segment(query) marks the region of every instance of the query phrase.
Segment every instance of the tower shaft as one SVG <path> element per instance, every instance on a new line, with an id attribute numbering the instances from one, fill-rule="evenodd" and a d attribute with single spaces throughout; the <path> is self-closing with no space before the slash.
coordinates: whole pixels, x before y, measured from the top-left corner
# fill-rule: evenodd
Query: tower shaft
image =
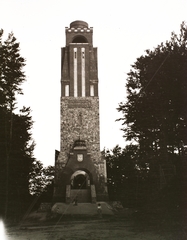
<path id="1" fill-rule="evenodd" d="M 82 183 L 86 188 L 83 195 L 83 189 L 79 188 L 79 192 L 82 191 L 82 201 L 93 201 L 93 199 L 107 196 L 106 181 L 106 174 L 105 161 L 101 158 L 100 149 L 99 109 L 98 83 L 97 52 L 97 48 L 93 48 L 92 39 L 93 29 L 88 27 L 88 23 L 81 21 L 75 21 L 70 24 L 70 28 L 66 28 L 66 46 L 62 48 L 61 69 L 61 138 L 60 151 L 55 163 L 56 174 L 55 179 L 55 186 L 54 197 L 60 201 L 70 201 L 75 194 L 74 187 L 77 186 L 77 182 L 74 182 L 75 178 L 80 180 L 82 175 L 87 176 L 87 178 L 83 178 L 86 183 L 86 185 Z"/>

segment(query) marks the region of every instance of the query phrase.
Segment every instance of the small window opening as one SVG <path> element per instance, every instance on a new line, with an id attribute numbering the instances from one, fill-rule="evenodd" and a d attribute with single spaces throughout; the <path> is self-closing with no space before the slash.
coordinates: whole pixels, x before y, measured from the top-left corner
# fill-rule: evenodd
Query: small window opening
<path id="1" fill-rule="evenodd" d="M 90 85 L 90 96 L 94 96 L 94 85 Z"/>
<path id="2" fill-rule="evenodd" d="M 69 85 L 65 85 L 65 96 L 67 96 L 68 98 L 69 94 Z"/>

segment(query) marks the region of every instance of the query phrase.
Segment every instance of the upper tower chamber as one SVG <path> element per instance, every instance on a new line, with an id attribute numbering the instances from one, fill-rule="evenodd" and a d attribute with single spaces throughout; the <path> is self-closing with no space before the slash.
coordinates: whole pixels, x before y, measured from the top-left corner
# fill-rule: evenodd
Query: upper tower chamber
<path id="1" fill-rule="evenodd" d="M 61 75 L 62 87 L 61 96 L 64 97 L 72 96 L 73 97 L 81 97 L 98 96 L 98 82 L 97 59 L 97 48 L 93 48 L 93 42 L 92 38 L 93 32 L 93 28 L 89 28 L 87 23 L 83 21 L 75 21 L 70 24 L 70 28 L 66 28 L 65 33 L 66 31 L 66 47 L 62 48 L 62 59 L 61 64 L 62 62 L 61 69 L 62 67 Z"/>

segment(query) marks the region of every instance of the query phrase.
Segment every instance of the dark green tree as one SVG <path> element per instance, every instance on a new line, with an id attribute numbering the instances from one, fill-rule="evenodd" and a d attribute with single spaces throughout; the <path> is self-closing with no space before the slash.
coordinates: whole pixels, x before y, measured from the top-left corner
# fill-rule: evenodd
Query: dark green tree
<path id="1" fill-rule="evenodd" d="M 140 157 L 140 153 L 138 145 L 129 144 L 123 149 L 117 145 L 114 149 L 110 150 L 104 150 L 103 153 L 105 157 L 106 161 L 107 168 L 108 186 L 109 200 L 117 200 L 122 202 L 124 206 L 136 206 L 142 204 L 143 196 L 143 188 L 145 188 L 145 183 L 148 178 L 149 174 L 149 167 L 142 161 Z M 149 193 L 147 192 L 144 196 L 145 196 Z"/>
<path id="2" fill-rule="evenodd" d="M 5 217 L 16 217 L 17 214 L 22 212 L 26 202 L 26 200 L 29 196 L 29 173 L 31 170 L 33 158 L 33 153 L 34 145 L 32 140 L 31 131 L 32 125 L 33 123 L 30 114 L 30 109 L 25 107 L 17 114 L 15 113 L 16 103 L 16 97 L 18 94 L 22 94 L 21 84 L 26 80 L 23 68 L 25 65 L 25 59 L 21 57 L 20 52 L 19 44 L 13 34 L 14 33 L 9 34 L 7 40 L 2 41 L 3 32 L 1 29 L 0 36 L 0 122 L 1 120 L 0 129 L 0 153 L 1 159 L 0 164 L 1 174 L 0 184 L 1 192 L 0 196 L 1 214 Z"/>
<path id="3" fill-rule="evenodd" d="M 140 158 L 152 168 L 160 163 L 174 163 L 180 156 L 182 160 L 182 154 L 184 146 L 187 142 L 187 113 L 186 109 L 187 103 L 187 31 L 186 24 L 182 22 L 179 36 L 174 33 L 171 34 L 171 39 L 165 43 L 162 43 L 152 50 L 146 50 L 146 54 L 138 58 L 132 66 L 132 68 L 128 74 L 126 87 L 127 91 L 127 102 L 119 104 L 118 111 L 122 112 L 123 116 L 120 120 L 122 120 L 124 136 L 129 141 L 134 141 L 139 145 L 140 153 Z"/>
<path id="4" fill-rule="evenodd" d="M 104 156 L 105 156 L 107 168 L 108 186 L 109 197 L 111 200 L 115 200 L 119 199 L 121 184 L 123 176 L 122 177 L 123 170 L 122 170 L 120 165 L 121 165 L 122 149 L 117 145 L 114 149 L 110 150 L 108 149 L 103 151 Z"/>
<path id="5" fill-rule="evenodd" d="M 30 172 L 29 183 L 29 190 L 31 195 L 39 196 L 42 192 L 44 187 L 44 182 L 42 185 L 43 179 L 42 173 L 43 167 L 43 165 L 41 161 L 35 159 L 32 165 L 32 171 Z"/>
<path id="6" fill-rule="evenodd" d="M 37 196 L 47 195 L 48 190 L 50 191 L 52 190 L 49 190 L 53 183 L 54 175 L 54 168 L 55 167 L 51 166 L 44 167 L 40 160 L 36 160 L 33 162 L 32 171 L 30 172 L 29 187 L 30 195 Z"/>

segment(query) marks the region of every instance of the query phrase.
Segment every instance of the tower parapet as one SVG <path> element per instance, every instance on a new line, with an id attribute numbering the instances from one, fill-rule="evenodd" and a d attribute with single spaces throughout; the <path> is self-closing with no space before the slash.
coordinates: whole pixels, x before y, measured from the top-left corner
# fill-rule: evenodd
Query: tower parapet
<path id="1" fill-rule="evenodd" d="M 69 29 L 67 26 L 65 30 L 66 36 L 66 46 L 67 46 L 72 43 L 77 43 L 85 44 L 83 43 L 91 44 L 91 46 L 93 42 L 92 40 L 93 32 L 93 28 L 88 26 L 88 24 L 86 22 L 78 20 L 71 23 Z"/>

